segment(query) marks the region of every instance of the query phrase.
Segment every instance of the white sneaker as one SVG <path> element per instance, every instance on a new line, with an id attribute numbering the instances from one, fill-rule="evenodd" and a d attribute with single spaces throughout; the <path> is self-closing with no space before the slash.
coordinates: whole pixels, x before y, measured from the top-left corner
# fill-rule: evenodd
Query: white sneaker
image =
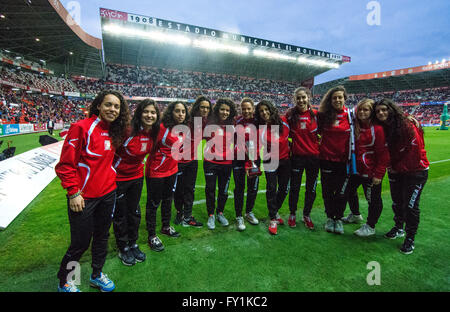
<path id="1" fill-rule="evenodd" d="M 246 213 L 246 217 L 247 221 L 253 225 L 258 225 L 259 223 L 259 221 L 255 216 L 253 212 L 248 212 L 250 213 Z"/>
<path id="2" fill-rule="evenodd" d="M 333 233 L 335 228 L 335 221 L 333 219 L 329 218 L 328 218 L 325 225 L 325 230 L 328 232 Z"/>
<path id="3" fill-rule="evenodd" d="M 241 216 L 236 218 L 237 224 L 237 230 L 239 231 L 243 231 L 247 228 L 246 227 L 244 223 L 244 218 Z"/>
<path id="4" fill-rule="evenodd" d="M 224 227 L 229 225 L 229 223 L 225 216 L 224 217 L 223 213 L 219 213 L 218 215 L 217 213 L 217 218 L 219 222 L 223 227 L 224 225 Z"/>
<path id="5" fill-rule="evenodd" d="M 208 229 L 213 230 L 215 229 L 215 217 L 216 216 L 212 215 L 210 216 L 209 217 L 207 223 L 207 225 Z"/>
<path id="6" fill-rule="evenodd" d="M 344 234 L 344 230 L 343 223 L 341 220 L 336 220 L 335 222 L 334 233 L 339 234 Z"/>
<path id="7" fill-rule="evenodd" d="M 360 215 L 355 215 L 351 213 L 348 216 L 341 219 L 344 223 L 349 223 L 360 224 L 363 219 L 364 218 Z"/>
<path id="8" fill-rule="evenodd" d="M 354 232 L 357 236 L 364 237 L 370 236 L 375 234 L 375 229 L 371 227 L 367 224 L 363 224 L 360 229 L 359 229 Z"/>

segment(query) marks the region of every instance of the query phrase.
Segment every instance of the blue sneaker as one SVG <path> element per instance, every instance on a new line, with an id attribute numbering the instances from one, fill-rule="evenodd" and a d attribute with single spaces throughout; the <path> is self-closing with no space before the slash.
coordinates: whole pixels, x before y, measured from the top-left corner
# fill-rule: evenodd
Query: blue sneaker
<path id="1" fill-rule="evenodd" d="M 115 285 L 114 282 L 109 279 L 106 274 L 100 273 L 102 274 L 98 277 L 94 279 L 93 280 L 91 275 L 90 280 L 90 285 L 93 287 L 100 289 L 101 292 L 110 292 L 114 290 L 115 289 Z"/>
<path id="2" fill-rule="evenodd" d="M 60 287 L 58 284 L 58 292 L 81 292 L 72 281 L 65 283 L 63 287 Z"/>

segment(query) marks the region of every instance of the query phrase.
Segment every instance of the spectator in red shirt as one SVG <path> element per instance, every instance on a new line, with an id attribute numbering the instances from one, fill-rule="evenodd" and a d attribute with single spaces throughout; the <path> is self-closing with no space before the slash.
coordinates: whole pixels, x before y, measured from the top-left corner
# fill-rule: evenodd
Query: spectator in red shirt
<path id="1" fill-rule="evenodd" d="M 389 163 L 389 154 L 386 143 L 384 131 L 381 125 L 371 122 L 374 115 L 373 105 L 374 101 L 370 99 L 364 99 L 358 103 L 356 109 L 355 132 L 356 158 L 357 174 L 350 177 L 346 195 L 356 193 L 358 186 L 363 186 L 365 196 L 368 202 L 368 215 L 367 222 L 354 232 L 356 235 L 365 237 L 375 234 L 375 226 L 381 214 L 383 206 L 381 195 L 381 183 Z M 352 214 L 356 215 L 360 215 L 359 211 L 352 210 Z"/>
<path id="2" fill-rule="evenodd" d="M 178 162 L 177 185 L 174 198 L 174 205 L 177 211 L 174 223 L 178 225 L 181 224 L 185 227 L 200 227 L 204 225 L 192 216 L 192 211 L 194 199 L 195 189 L 198 167 L 197 150 L 202 138 L 202 132 L 206 124 L 206 122 L 212 111 L 212 105 L 210 100 L 204 96 L 199 96 L 196 100 L 191 109 L 190 114 L 189 127 L 190 131 L 189 136 L 184 142 L 183 149 L 189 145 L 190 151 L 190 157 L 187 159 L 182 158 Z M 196 117 L 202 121 L 198 124 L 195 122 Z"/>
<path id="3" fill-rule="evenodd" d="M 407 118 L 400 107 L 395 104 L 391 99 L 384 99 L 375 103 L 375 111 L 377 120 L 383 125 L 385 132 L 390 155 L 390 166 L 388 169 L 395 225 L 384 237 L 392 239 L 404 236 L 406 230 L 406 237 L 400 250 L 403 254 L 411 254 L 415 247 L 414 243 L 419 223 L 420 212 L 419 207 L 420 197 L 428 177 L 429 162 L 426 155 L 424 138 L 422 128 L 413 121 Z"/>
<path id="4" fill-rule="evenodd" d="M 279 116 L 278 111 L 270 101 L 266 100 L 262 100 L 257 104 L 255 117 L 258 127 L 259 147 L 264 146 L 263 164 L 266 180 L 266 198 L 270 221 L 268 232 L 273 235 L 277 234 L 278 225 L 282 225 L 285 223 L 278 212 L 282 205 L 289 191 L 289 185 L 291 169 L 291 163 L 289 158 L 290 152 L 288 139 L 289 135 L 289 126 L 284 116 Z M 278 163 L 277 167 L 273 168 L 273 163 Z"/>
<path id="5" fill-rule="evenodd" d="M 249 173 L 246 167 L 246 161 L 250 162 L 250 168 L 259 168 L 260 164 L 260 158 L 256 157 L 257 139 L 258 134 L 255 124 L 254 114 L 255 110 L 253 99 L 245 97 L 241 102 L 241 109 L 242 115 L 236 118 L 235 125 L 235 141 L 233 167 L 233 176 L 235 184 L 234 195 L 234 199 L 237 227 L 239 231 L 245 230 L 244 219 L 242 215 L 244 200 L 245 185 L 247 180 L 246 212 L 245 217 L 248 222 L 254 225 L 259 224 L 259 220 L 254 216 L 253 209 L 258 192 L 259 176 L 261 173 L 258 169 L 255 175 Z M 249 156 L 254 159 L 250 160 Z"/>
<path id="6" fill-rule="evenodd" d="M 304 171 L 306 175 L 305 198 L 303 212 L 303 221 L 306 227 L 310 229 L 314 229 L 314 225 L 310 217 L 311 210 L 316 196 L 316 192 L 317 180 L 320 166 L 319 159 L 319 143 L 317 117 L 317 111 L 312 108 L 311 103 L 311 93 L 309 89 L 304 87 L 299 87 L 294 92 L 294 101 L 296 105 L 288 111 L 286 115 L 290 128 L 290 137 L 292 138 L 291 159 L 291 179 L 289 197 L 290 216 L 287 224 L 292 227 L 296 227 L 296 217 L 297 205 L 303 173 Z"/>
<path id="7" fill-rule="evenodd" d="M 161 233 L 170 237 L 178 237 L 181 235 L 170 225 L 171 213 L 171 207 L 174 193 L 177 183 L 178 162 L 174 157 L 172 150 L 173 145 L 182 140 L 182 138 L 175 136 L 172 131 L 175 126 L 180 125 L 186 125 L 189 118 L 187 107 L 183 102 L 176 101 L 169 104 L 161 119 L 159 134 L 153 150 L 147 160 L 145 173 L 147 189 L 146 223 L 148 234 L 148 241 L 151 249 L 155 251 L 160 251 L 164 250 L 164 246 L 159 238 L 156 234 L 156 212 L 161 203 L 161 210 L 162 224 Z"/>
<path id="8" fill-rule="evenodd" d="M 234 136 L 234 118 L 236 115 L 235 103 L 230 99 L 226 98 L 221 98 L 215 104 L 212 115 L 208 122 L 203 134 L 206 140 L 206 144 L 204 154 L 204 162 L 203 162 L 206 186 L 205 191 L 208 220 L 207 225 L 210 230 L 215 230 L 215 217 L 214 212 L 216 212 L 217 219 L 222 226 L 228 226 L 229 222 L 223 213 L 228 196 L 228 189 L 232 170 L 233 148 L 232 148 Z M 217 210 L 216 207 L 216 185 L 218 186 L 217 205 Z"/>
<path id="9" fill-rule="evenodd" d="M 154 101 L 149 98 L 140 102 L 135 111 L 133 116 L 127 138 L 123 144 L 117 151 L 115 155 L 113 164 L 117 172 L 117 198 L 115 214 L 113 220 L 113 225 L 116 242 L 119 251 L 118 255 L 123 264 L 130 266 L 136 263 L 145 261 L 146 256 L 139 248 L 137 244 L 139 227 L 141 219 L 141 210 L 139 205 L 143 184 L 143 177 L 144 159 L 149 154 L 152 149 L 153 143 L 157 139 L 160 127 L 160 120 L 158 107 Z"/>
<path id="10" fill-rule="evenodd" d="M 93 272 L 90 279 L 91 285 L 99 288 L 103 291 L 112 291 L 115 287 L 114 283 L 102 272 L 107 253 L 108 237 L 116 200 L 116 173 L 112 165 L 115 149 L 121 145 L 125 136 L 124 129 L 129 125 L 129 115 L 128 106 L 122 95 L 115 91 L 103 91 L 97 95 L 90 108 L 88 118 L 72 125 L 64 142 L 59 163 L 55 167 L 56 174 L 60 178 L 63 188 L 67 190 L 69 220 L 71 231 L 71 244 L 62 260 L 58 274 L 60 282 L 58 290 L 62 292 L 75 292 L 79 291 L 71 281 L 67 281 L 69 272 L 68 263 L 78 261 L 88 248 L 92 238 L 92 264 Z"/>
<path id="11" fill-rule="evenodd" d="M 321 102 L 319 108 L 318 120 L 319 124 L 319 132 L 321 136 L 321 140 L 319 152 L 321 176 L 322 192 L 327 220 L 325 227 L 326 231 L 338 234 L 344 234 L 342 219 L 346 203 L 345 198 L 345 186 L 348 181 L 347 164 L 349 156 L 350 126 L 348 108 L 344 106 L 348 96 L 344 86 L 338 86 L 331 89 L 326 93 Z"/>

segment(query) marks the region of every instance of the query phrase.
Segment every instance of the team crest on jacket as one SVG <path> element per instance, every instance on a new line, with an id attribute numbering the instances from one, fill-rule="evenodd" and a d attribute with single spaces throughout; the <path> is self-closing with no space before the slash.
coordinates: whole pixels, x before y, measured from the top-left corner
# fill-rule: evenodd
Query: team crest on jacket
<path id="1" fill-rule="evenodd" d="M 303 122 L 301 124 L 301 129 L 306 129 L 306 124 L 307 123 Z"/>
<path id="2" fill-rule="evenodd" d="M 106 151 L 111 150 L 111 144 L 110 140 L 105 140 L 104 143 L 104 150 Z"/>
<path id="3" fill-rule="evenodd" d="M 147 143 L 142 143 L 141 146 L 141 152 L 145 152 L 147 148 Z"/>

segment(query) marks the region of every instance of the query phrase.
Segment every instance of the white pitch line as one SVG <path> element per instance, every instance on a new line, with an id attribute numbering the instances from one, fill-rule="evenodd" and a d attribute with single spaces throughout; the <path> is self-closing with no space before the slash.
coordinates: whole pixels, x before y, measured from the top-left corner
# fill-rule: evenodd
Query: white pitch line
<path id="1" fill-rule="evenodd" d="M 450 161 L 450 159 L 446 159 L 444 160 L 437 161 L 433 162 L 430 162 L 430 164 L 435 164 L 445 162 Z"/>

